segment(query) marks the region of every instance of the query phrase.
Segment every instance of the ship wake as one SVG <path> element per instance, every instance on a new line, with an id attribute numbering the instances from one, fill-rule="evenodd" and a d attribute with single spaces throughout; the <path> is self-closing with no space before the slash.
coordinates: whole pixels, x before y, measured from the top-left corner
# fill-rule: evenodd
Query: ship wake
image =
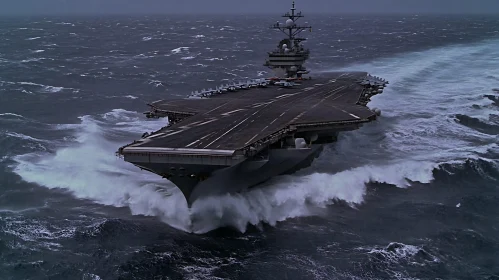
<path id="1" fill-rule="evenodd" d="M 404 54 L 394 58 L 381 59 L 365 65 L 356 65 L 343 70 L 367 70 L 374 75 L 382 76 L 391 82 L 383 95 L 375 97 L 369 106 L 381 108 L 384 114 L 378 121 L 359 130 L 342 134 L 338 142 L 329 149 L 303 174 L 280 176 L 246 193 L 197 200 L 189 210 L 181 193 L 172 184 L 156 175 L 141 170 L 115 157 L 114 150 L 146 131 L 153 131 L 165 125 L 164 120 L 144 121 L 139 113 L 116 109 L 102 116 L 86 116 L 81 118 L 81 125 L 54 127 L 76 134 L 73 143 L 57 149 L 55 153 L 39 152 L 15 157 L 14 171 L 27 181 L 50 188 L 68 190 L 77 198 L 91 200 L 101 204 L 129 208 L 132 214 L 156 216 L 173 227 L 190 232 L 204 233 L 220 227 L 229 226 L 244 232 L 249 224 L 258 225 L 264 223 L 272 225 L 290 218 L 321 214 L 320 210 L 337 201 L 343 201 L 354 207 L 364 202 L 367 182 L 380 182 L 402 187 L 409 187 L 411 182 L 429 183 L 433 178 L 433 171 L 444 163 L 461 162 L 471 158 L 489 160 L 486 156 L 492 152 L 498 155 L 497 135 L 484 133 L 456 121 L 456 114 L 466 115 L 492 125 L 497 125 L 490 121 L 490 114 L 497 114 L 497 108 L 490 99 L 483 98 L 483 94 L 491 94 L 492 88 L 499 88 L 497 81 L 484 74 L 488 69 L 491 74 L 498 68 L 499 47 L 497 41 L 487 41 L 471 46 L 450 46 L 421 52 Z"/>

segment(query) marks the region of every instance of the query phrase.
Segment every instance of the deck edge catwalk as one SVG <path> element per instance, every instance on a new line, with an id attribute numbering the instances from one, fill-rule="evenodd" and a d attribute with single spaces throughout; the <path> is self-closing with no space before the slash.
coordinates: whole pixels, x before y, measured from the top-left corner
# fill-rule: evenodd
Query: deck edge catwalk
<path id="1" fill-rule="evenodd" d="M 169 180 L 181 190 L 190 207 L 198 198 L 241 192 L 258 185 L 277 175 L 288 174 L 309 166 L 322 151 L 324 144 L 336 142 L 339 132 L 358 129 L 365 123 L 373 121 L 380 115 L 379 109 L 368 109 L 367 104 L 372 96 L 382 93 L 388 82 L 365 72 L 332 72 L 312 78 L 303 63 L 309 58 L 310 51 L 301 44 L 307 39 L 297 36 L 304 30 L 312 31 L 312 27 L 299 25 L 298 20 L 303 17 L 302 12 L 296 12 L 294 1 L 291 10 L 284 14 L 285 22 L 273 24 L 272 28 L 282 31 L 286 36 L 269 55 L 264 65 L 273 70 L 273 77 L 228 84 L 212 89 L 193 92 L 189 97 L 175 100 L 159 100 L 149 104 L 150 110 L 144 114 L 149 118 L 168 118 L 168 124 L 156 131 L 144 134 L 141 139 L 119 148 L 117 154 L 126 161 Z"/>

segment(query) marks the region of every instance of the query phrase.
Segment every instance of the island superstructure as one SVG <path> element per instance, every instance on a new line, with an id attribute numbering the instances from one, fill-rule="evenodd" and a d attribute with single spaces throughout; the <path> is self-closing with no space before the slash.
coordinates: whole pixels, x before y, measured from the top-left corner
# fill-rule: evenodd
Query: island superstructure
<path id="1" fill-rule="evenodd" d="M 301 12 L 295 13 L 295 3 L 293 2 L 291 10 L 291 13 L 286 13 L 281 17 L 288 18 L 283 25 L 279 21 L 271 27 L 284 33 L 287 37 L 280 41 L 276 49 L 268 53 L 268 58 L 264 65 L 274 70 L 275 76 L 278 77 L 285 77 L 289 78 L 294 77 L 301 78 L 303 74 L 308 74 L 309 72 L 303 65 L 305 61 L 309 58 L 310 51 L 302 46 L 301 42 L 305 41 L 305 38 L 297 37 L 298 34 L 305 30 L 312 30 L 312 26 L 304 26 L 298 25 L 297 21 L 301 18 L 304 17 Z"/>
<path id="2" fill-rule="evenodd" d="M 146 132 L 140 139 L 120 148 L 117 153 L 126 161 L 169 180 L 179 188 L 190 206 L 199 198 L 242 192 L 260 184 L 277 175 L 288 174 L 309 166 L 321 152 L 324 145 L 336 141 L 339 132 L 358 129 L 364 124 L 375 120 L 380 113 L 379 109 L 370 109 L 366 106 L 372 96 L 382 93 L 388 82 L 363 72 L 331 72 L 312 78 L 303 64 L 309 57 L 310 51 L 301 44 L 306 39 L 298 37 L 299 33 L 312 27 L 298 25 L 297 21 L 304 16 L 300 12 L 296 13 L 294 1 L 290 12 L 283 15 L 287 20 L 283 23 L 276 23 L 272 27 L 285 33 L 287 37 L 280 41 L 276 49 L 268 53 L 268 58 L 264 65 L 272 69 L 274 73 L 272 77 L 227 84 L 211 89 L 193 92 L 190 97 L 173 100 L 161 100 L 150 103 L 150 110 L 144 114 L 149 118 L 168 118 L 165 126 L 151 133 Z"/>

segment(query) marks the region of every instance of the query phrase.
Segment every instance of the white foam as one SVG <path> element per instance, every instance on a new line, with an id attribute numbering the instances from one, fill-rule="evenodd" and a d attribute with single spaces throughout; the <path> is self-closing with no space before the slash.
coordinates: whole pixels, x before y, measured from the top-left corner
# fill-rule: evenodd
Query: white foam
<path id="1" fill-rule="evenodd" d="M 23 116 L 18 114 L 12 113 L 0 113 L 0 116 L 12 116 L 21 118 L 25 118 Z"/>
<path id="2" fill-rule="evenodd" d="M 493 58 L 499 56 L 499 41 L 493 40 L 469 46 L 465 45 L 449 46 L 416 53 L 402 54 L 396 57 L 377 60 L 365 65 L 347 67 L 340 70 L 364 70 L 389 80 L 390 84 L 381 95 L 375 96 L 368 106 L 382 109 L 382 116 L 378 122 L 387 125 L 380 131 L 387 137 L 375 145 L 373 152 L 412 159 L 442 162 L 458 159 L 463 160 L 474 156 L 485 149 L 494 148 L 497 144 L 497 137 L 479 132 L 456 122 L 454 118 L 455 114 L 463 114 L 486 121 L 491 113 L 498 113 L 497 109 L 471 106 L 475 104 L 485 106 L 491 102 L 482 96 L 489 93 L 498 84 L 492 84 L 485 73 L 493 73 L 499 66 L 499 61 Z"/>
<path id="3" fill-rule="evenodd" d="M 432 178 L 431 172 L 437 166 L 429 162 L 401 162 L 383 166 L 374 166 L 368 165 L 339 172 L 335 174 L 316 173 L 305 176 L 287 176 L 279 178 L 261 188 L 255 188 L 244 194 L 226 195 L 221 197 L 201 199 L 195 202 L 192 207 L 193 224 L 191 229 L 195 232 L 202 233 L 224 226 L 232 226 L 237 228 L 241 231 L 245 231 L 247 224 L 257 225 L 262 222 L 274 225 L 278 222 L 290 218 L 315 215 L 318 208 L 322 208 L 339 200 L 344 201 L 354 206 L 363 202 L 366 189 L 365 184 L 369 182 L 382 182 L 402 187 L 411 186 L 407 179 L 427 184 Z"/>
<path id="4" fill-rule="evenodd" d="M 46 86 L 43 88 L 45 92 L 55 93 L 58 92 L 62 91 L 65 88 L 63 87 L 58 87 L 50 86 Z"/>
<path id="5" fill-rule="evenodd" d="M 30 242 L 35 242 L 34 244 L 40 245 L 39 242 L 42 241 L 51 241 L 56 240 L 62 238 L 68 238 L 73 236 L 76 230 L 76 227 L 68 227 L 66 226 L 62 228 L 57 227 L 46 222 L 32 219 L 26 220 L 28 219 L 16 218 L 11 216 L 11 217 L 4 219 L 5 225 L 2 232 L 13 235 L 25 241 Z M 51 242 L 51 246 L 52 245 L 59 244 Z"/>
<path id="6" fill-rule="evenodd" d="M 95 274 L 89 273 L 85 273 L 83 276 L 83 280 L 101 280 L 103 279 L 99 276 Z"/>
<path id="7" fill-rule="evenodd" d="M 30 58 L 26 59 L 19 61 L 22 63 L 37 62 L 45 59 L 43 58 Z"/>
<path id="8" fill-rule="evenodd" d="M 189 49 L 189 47 L 181 47 L 171 50 L 172 53 L 177 54 L 183 51 L 188 51 Z"/>
<path id="9" fill-rule="evenodd" d="M 149 81 L 149 84 L 151 84 L 155 86 L 156 87 L 162 86 L 164 87 L 164 85 L 162 83 L 162 81 L 156 80 L 153 80 Z"/>
<path id="10" fill-rule="evenodd" d="M 168 119 L 144 119 L 144 115 L 139 113 L 122 109 L 114 109 L 110 112 L 106 113 L 101 116 L 108 123 L 112 124 L 114 130 L 124 131 L 132 133 L 138 136 L 142 134 L 147 131 L 148 132 L 155 131 L 164 126 L 168 124 Z M 91 122 L 97 124 L 105 124 L 104 122 L 100 122 L 94 119 L 89 116 L 85 116 L 84 118 L 90 118 Z"/>
<path id="11" fill-rule="evenodd" d="M 21 139 L 26 140 L 37 142 L 48 142 L 48 141 L 36 138 L 26 135 L 20 133 L 12 132 L 7 132 L 6 135 L 17 138 Z"/>
<path id="12" fill-rule="evenodd" d="M 71 88 L 58 87 L 54 86 L 46 85 L 30 82 L 7 82 L 3 81 L 3 83 L 12 84 L 26 85 L 31 86 L 35 86 L 42 87 L 42 92 L 46 92 L 53 93 L 59 92 L 65 89 L 73 89 Z M 75 90 L 74 88 L 73 90 Z"/>
<path id="13" fill-rule="evenodd" d="M 132 111 L 130 111 L 123 109 L 113 109 L 112 111 L 105 113 L 102 117 L 106 120 L 111 122 L 122 121 L 120 122 L 125 122 L 134 121 L 138 119 L 137 113 Z"/>
<path id="14" fill-rule="evenodd" d="M 104 136 L 104 132 L 95 119 L 89 116 L 84 116 L 76 138 L 77 143 L 70 147 L 59 149 L 56 154 L 36 153 L 18 156 L 13 158 L 18 164 L 14 167 L 14 171 L 26 181 L 36 183 L 49 188 L 60 188 L 69 190 L 78 198 L 90 199 L 102 204 L 120 207 L 128 206 L 133 214 L 150 215 L 159 216 L 172 226 L 184 229 L 185 225 L 189 226 L 189 216 L 187 211 L 182 215 L 180 209 L 188 210 L 185 200 L 181 199 L 181 193 L 174 188 L 168 195 L 158 189 L 170 189 L 174 187 L 167 181 L 147 172 L 142 171 L 118 158 L 114 154 L 118 147 L 124 143 L 113 143 L 106 140 Z M 124 111 L 115 112 L 110 115 L 115 115 Z"/>
<path id="15" fill-rule="evenodd" d="M 41 86 L 45 86 L 45 85 L 29 82 L 18 82 L 18 84 L 22 85 L 26 85 Z M 12 82 L 11 82 L 9 83 L 16 84 Z"/>
<path id="16" fill-rule="evenodd" d="M 428 263 L 439 263 L 440 261 L 438 258 L 429 253 L 419 246 L 405 244 L 397 242 L 392 242 L 384 248 L 377 246 L 372 248 L 360 247 L 356 249 L 362 251 L 366 250 L 369 255 L 374 255 L 378 260 L 383 262 L 387 264 L 396 264 L 402 261 L 408 262 L 422 266 L 424 266 Z"/>

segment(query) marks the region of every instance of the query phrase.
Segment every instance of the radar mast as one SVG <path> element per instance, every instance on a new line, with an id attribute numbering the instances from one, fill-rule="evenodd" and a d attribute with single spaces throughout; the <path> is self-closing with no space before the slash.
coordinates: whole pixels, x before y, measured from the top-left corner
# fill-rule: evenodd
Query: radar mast
<path id="1" fill-rule="evenodd" d="M 296 36 L 307 28 L 310 32 L 313 27 L 305 25 L 298 25 L 297 22 L 300 18 L 304 17 L 300 11 L 296 13 L 295 2 L 292 2 L 291 12 L 285 13 L 282 17 L 287 18 L 284 24 L 278 22 L 270 27 L 273 29 L 277 29 L 284 33 L 287 37 L 279 42 L 277 49 L 268 53 L 269 57 L 264 65 L 274 70 L 277 77 L 284 78 L 302 78 L 302 75 L 310 73 L 308 72 L 303 65 L 306 59 L 308 59 L 310 52 L 308 49 L 304 49 L 301 43 L 307 39 Z"/>

